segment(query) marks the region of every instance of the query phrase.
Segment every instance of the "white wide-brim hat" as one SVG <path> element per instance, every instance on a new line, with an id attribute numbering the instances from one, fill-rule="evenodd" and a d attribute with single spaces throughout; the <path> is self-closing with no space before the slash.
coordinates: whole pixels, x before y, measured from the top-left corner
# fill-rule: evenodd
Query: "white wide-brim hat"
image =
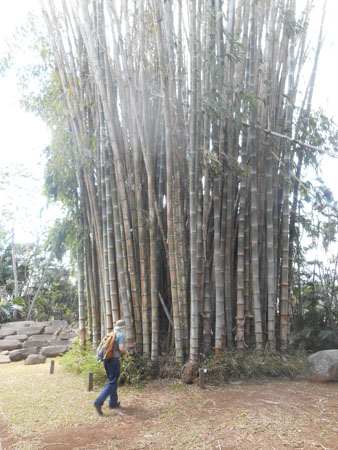
<path id="1" fill-rule="evenodd" d="M 124 320 L 118 320 L 115 325 L 114 330 L 116 331 L 121 330 L 126 328 L 126 325 Z"/>

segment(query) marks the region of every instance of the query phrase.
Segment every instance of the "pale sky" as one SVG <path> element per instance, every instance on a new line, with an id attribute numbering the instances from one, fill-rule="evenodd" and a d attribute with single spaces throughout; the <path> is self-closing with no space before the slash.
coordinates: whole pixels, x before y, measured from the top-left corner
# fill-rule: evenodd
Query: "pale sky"
<path id="1" fill-rule="evenodd" d="M 16 215 L 15 226 L 16 241 L 24 242 L 36 241 L 37 236 L 43 240 L 42 234 L 46 229 L 47 224 L 51 225 L 57 216 L 62 214 L 60 208 L 53 206 L 47 207 L 47 199 L 42 195 L 44 160 L 42 153 L 43 149 L 49 144 L 50 140 L 48 129 L 39 118 L 20 107 L 16 75 L 16 69 L 10 69 L 6 77 L 0 77 L 0 113 L 1 133 L 0 162 L 2 168 L 20 164 L 22 170 L 32 175 L 32 178 L 18 177 L 6 181 L 6 189 L 0 192 L 0 218 L 4 210 L 3 205 L 11 202 L 8 197 L 15 197 L 15 207 L 11 205 L 5 207 L 10 210 Z M 5 40 L 7 36 L 11 36 L 17 27 L 24 23 L 28 13 L 32 8 L 37 8 L 39 3 L 37 0 L 0 0 L 0 59 L 6 46 Z M 18 64 L 23 64 L 28 55 L 24 48 Z M 11 228 L 11 224 L 7 224 L 7 228 Z M 19 185 L 19 190 L 15 186 Z"/>
<path id="2" fill-rule="evenodd" d="M 31 232 L 36 233 L 38 225 L 37 219 L 41 213 L 41 208 L 45 209 L 42 215 L 43 221 L 53 220 L 58 213 L 57 209 L 51 207 L 47 213 L 46 208 L 46 200 L 41 195 L 42 178 L 44 161 L 41 155 L 42 150 L 49 144 L 49 133 L 45 126 L 40 119 L 20 108 L 18 90 L 16 86 L 15 71 L 11 70 L 5 78 L 0 77 L 0 112 L 1 134 L 0 160 L 2 166 L 20 163 L 39 180 L 30 184 L 22 180 L 23 188 L 20 194 L 19 208 L 24 213 L 17 226 L 17 233 L 22 239 L 29 240 Z M 327 115 L 334 117 L 338 124 L 338 91 L 337 87 L 338 73 L 337 55 L 338 51 L 338 36 L 337 32 L 338 16 L 338 0 L 328 0 L 327 27 L 323 51 L 321 55 L 314 97 L 314 107 L 322 107 Z M 12 33 L 16 27 L 24 22 L 28 11 L 33 8 L 38 8 L 39 0 L 0 0 L 0 58 L 4 47 L 4 37 Z M 338 200 L 338 184 L 336 180 L 338 172 L 338 160 L 330 158 L 326 161 L 323 177 L 328 186 L 333 190 Z M 319 27 L 324 0 L 315 0 L 314 19 Z M 315 46 L 318 32 L 315 26 L 312 31 L 313 35 L 312 45 Z M 303 0 L 297 0 L 298 7 Z M 0 190 L 0 203 L 2 194 Z M 29 187 L 33 185 L 33 190 Z"/>

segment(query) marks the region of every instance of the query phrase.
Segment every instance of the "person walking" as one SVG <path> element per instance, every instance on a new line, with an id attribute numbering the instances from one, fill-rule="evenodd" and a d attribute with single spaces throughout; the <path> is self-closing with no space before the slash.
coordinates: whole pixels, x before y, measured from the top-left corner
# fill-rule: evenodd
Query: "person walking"
<path id="1" fill-rule="evenodd" d="M 98 349 L 98 358 L 103 360 L 104 367 L 107 375 L 108 382 L 93 404 L 98 414 L 103 416 L 102 407 L 107 397 L 109 397 L 109 408 L 112 409 L 120 406 L 120 402 L 118 402 L 117 387 L 120 374 L 120 356 L 126 354 L 126 345 L 125 334 L 126 328 L 124 320 L 118 320 L 115 325 L 113 332 L 108 334 L 102 341 Z"/>

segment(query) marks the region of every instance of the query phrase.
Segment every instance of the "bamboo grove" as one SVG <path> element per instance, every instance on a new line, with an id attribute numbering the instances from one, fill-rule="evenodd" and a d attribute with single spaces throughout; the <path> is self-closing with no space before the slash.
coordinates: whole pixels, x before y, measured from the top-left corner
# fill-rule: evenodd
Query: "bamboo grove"
<path id="1" fill-rule="evenodd" d="M 314 67 L 305 96 L 297 98 L 302 71 L 308 52 L 307 26 L 310 18 L 311 2 L 304 2 L 304 11 L 296 11 L 295 0 L 91 0 L 41 1 L 60 92 L 59 100 L 65 107 L 64 125 L 71 137 L 72 166 L 68 169 L 75 172 L 74 198 L 77 204 L 81 239 L 78 261 L 80 330 L 87 328 L 94 343 L 122 317 L 127 323 L 127 344 L 155 360 L 165 350 L 174 350 L 177 362 L 198 362 L 200 355 L 236 346 L 239 351 L 249 347 L 287 350 L 289 331 L 289 303 L 292 290 L 290 279 L 297 207 L 304 157 L 309 150 L 292 142 L 293 138 L 306 141 L 306 113 L 301 122 L 296 97 L 305 112 L 310 112 L 321 39 L 319 34 Z"/>

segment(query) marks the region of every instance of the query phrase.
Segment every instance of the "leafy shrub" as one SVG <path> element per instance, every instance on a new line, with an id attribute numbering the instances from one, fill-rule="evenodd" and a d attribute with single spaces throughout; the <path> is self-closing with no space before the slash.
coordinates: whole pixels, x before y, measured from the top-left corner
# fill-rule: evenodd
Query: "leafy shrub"
<path id="1" fill-rule="evenodd" d="M 99 363 L 95 357 L 96 353 L 95 349 L 90 344 L 86 347 L 77 344 L 72 347 L 73 348 L 60 358 L 60 362 L 66 369 L 86 377 L 88 372 L 92 372 L 94 382 L 99 385 L 106 383 L 107 379 L 103 363 Z M 156 367 L 150 359 L 140 355 L 136 355 L 134 356 L 126 356 L 121 359 L 121 372 L 119 380 L 119 384 L 140 384 L 141 382 L 150 381 L 156 374 Z"/>
<path id="2" fill-rule="evenodd" d="M 337 275 L 337 271 L 333 268 L 338 266 L 334 259 L 330 264 L 331 269 L 320 265 L 319 273 L 323 273 L 323 277 L 318 281 L 308 281 L 297 295 L 301 296 L 302 306 L 302 314 L 297 311 L 292 320 L 293 325 L 290 340 L 290 349 L 302 349 L 309 353 L 313 353 L 318 351 L 337 348 L 338 344 L 338 333 L 337 329 L 338 317 L 338 310 L 335 302 L 337 291 L 337 285 L 336 281 Z M 307 277 L 313 279 L 313 274 L 307 273 Z"/>
<path id="3" fill-rule="evenodd" d="M 121 359 L 121 372 L 119 382 L 121 384 L 139 384 L 143 382 L 149 381 L 153 379 L 157 376 L 158 370 L 157 365 L 153 362 L 147 357 L 137 354 L 133 356 L 126 356 Z"/>
<path id="4" fill-rule="evenodd" d="M 207 376 L 210 382 L 221 383 L 233 379 L 252 379 L 271 377 L 279 377 L 284 376 L 294 378 L 305 374 L 306 362 L 306 354 L 300 352 L 287 355 L 282 355 L 278 353 L 270 353 L 254 351 L 248 351 L 241 354 L 234 351 L 227 351 L 218 356 L 214 356 L 205 360 L 202 366 L 208 369 Z"/>
<path id="5" fill-rule="evenodd" d="M 336 349 L 338 345 L 338 337 L 336 333 L 331 329 L 325 328 L 320 329 L 319 327 L 309 328 L 311 327 L 306 327 L 300 331 L 296 333 L 291 334 L 290 344 L 291 348 L 298 348 L 310 353 L 314 353 L 323 350 Z"/>
<path id="6" fill-rule="evenodd" d="M 19 297 L 15 297 L 12 299 L 3 299 L 5 298 L 0 299 L 0 323 L 3 323 L 8 322 L 13 320 L 17 320 L 20 316 L 20 314 L 24 311 L 24 307 L 25 303 L 23 298 L 18 296 Z"/>
<path id="7" fill-rule="evenodd" d="M 237 379 L 260 379 L 270 377 L 287 377 L 294 378 L 305 374 L 306 366 L 306 354 L 301 352 L 285 355 L 277 353 L 273 353 L 253 351 L 248 351 L 241 354 L 235 351 L 225 351 L 219 356 L 214 356 L 204 360 L 202 366 L 208 369 L 207 374 L 207 380 L 212 383 L 220 384 L 226 381 Z M 86 378 L 88 372 L 92 372 L 94 381 L 98 385 L 106 384 L 106 376 L 103 364 L 98 362 L 95 357 L 95 351 L 90 344 L 86 348 L 77 343 L 71 350 L 61 357 L 61 363 L 65 368 Z M 160 370 L 160 365 L 153 362 L 148 358 L 139 354 L 131 356 L 129 355 L 121 358 L 121 371 L 119 383 L 127 385 L 138 385 L 151 380 L 161 375 Z"/>
<path id="8" fill-rule="evenodd" d="M 93 379 L 96 384 L 103 384 L 106 380 L 106 376 L 103 364 L 98 362 L 95 356 L 95 351 L 89 342 L 87 347 L 81 346 L 78 342 L 65 354 L 61 356 L 60 361 L 61 365 L 66 369 L 72 372 L 79 374 L 84 377 L 86 377 L 89 371 L 93 373 Z"/>
<path id="9" fill-rule="evenodd" d="M 11 304 L 5 299 L 0 299 L 0 323 L 4 323 L 10 320 L 12 313 Z"/>

